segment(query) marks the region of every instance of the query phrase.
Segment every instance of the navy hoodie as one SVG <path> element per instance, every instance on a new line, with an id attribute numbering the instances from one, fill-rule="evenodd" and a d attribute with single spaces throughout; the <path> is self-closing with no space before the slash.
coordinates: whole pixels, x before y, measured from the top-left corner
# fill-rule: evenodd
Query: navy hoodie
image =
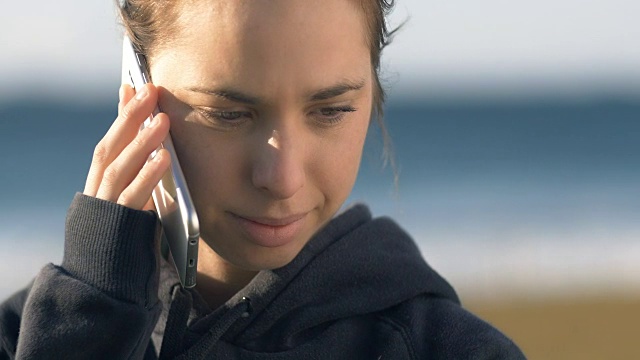
<path id="1" fill-rule="evenodd" d="M 158 225 L 153 212 L 132 210 L 109 202 L 78 194 L 71 205 L 67 218 L 65 250 L 62 265 L 46 265 L 30 286 L 10 298 L 0 306 L 0 359 L 279 359 L 525 359 L 519 349 L 499 331 L 462 308 L 452 287 L 425 262 L 413 240 L 389 218 L 372 219 L 366 206 L 357 205 L 340 214 L 314 236 L 291 263 L 279 269 L 262 271 L 244 288 L 221 307 L 211 310 L 196 291 L 182 289 L 171 265 L 157 256 Z"/>

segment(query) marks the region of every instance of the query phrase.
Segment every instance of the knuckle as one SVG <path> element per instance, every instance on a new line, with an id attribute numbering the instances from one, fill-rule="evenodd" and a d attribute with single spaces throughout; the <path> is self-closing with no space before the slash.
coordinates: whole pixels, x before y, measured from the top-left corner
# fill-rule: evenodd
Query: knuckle
<path id="1" fill-rule="evenodd" d="M 144 137 L 143 137 L 142 133 L 140 133 L 132 140 L 131 145 L 137 148 L 144 147 L 145 141 Z"/>
<path id="2" fill-rule="evenodd" d="M 98 143 L 94 149 L 93 156 L 93 162 L 97 164 L 104 164 L 107 160 L 109 156 L 109 153 L 106 147 L 102 141 Z"/>
<path id="3" fill-rule="evenodd" d="M 120 117 L 125 121 L 131 118 L 133 115 L 135 107 L 134 108 L 135 103 L 134 102 L 130 102 L 125 105 L 122 108 L 120 112 Z"/>
<path id="4" fill-rule="evenodd" d="M 117 202 L 122 205 L 127 206 L 131 205 L 130 204 L 130 199 L 128 193 L 124 192 L 122 193 L 121 193 Z"/>
<path id="5" fill-rule="evenodd" d="M 150 181 L 150 177 L 147 171 L 141 171 L 138 175 L 138 179 L 137 179 L 139 183 L 144 184 Z"/>
<path id="6" fill-rule="evenodd" d="M 158 165 L 159 163 L 159 167 L 164 169 L 170 167 L 171 163 L 171 158 L 167 150 L 166 149 L 162 149 L 156 154 L 156 158 Z"/>
<path id="7" fill-rule="evenodd" d="M 108 186 L 110 186 L 117 182 L 119 172 L 118 171 L 114 166 L 108 166 L 105 170 L 103 174 L 102 184 Z"/>

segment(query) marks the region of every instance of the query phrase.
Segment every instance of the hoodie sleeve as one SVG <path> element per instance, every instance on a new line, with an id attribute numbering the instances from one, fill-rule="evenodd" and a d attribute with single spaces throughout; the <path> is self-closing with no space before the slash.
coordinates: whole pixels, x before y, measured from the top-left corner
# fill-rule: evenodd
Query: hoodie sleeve
<path id="1" fill-rule="evenodd" d="M 110 202 L 77 193 L 67 214 L 64 257 L 60 267 L 50 264 L 44 267 L 36 277 L 27 296 L 22 310 L 17 343 L 15 359 L 48 358 L 81 359 L 142 359 L 150 343 L 150 337 L 162 307 L 157 298 L 158 282 L 158 268 L 156 252 L 156 217 L 152 212 L 135 210 Z M 11 344 L 1 344 L 0 353 L 12 358 Z M 12 334 L 0 334 L 1 339 L 12 339 Z"/>

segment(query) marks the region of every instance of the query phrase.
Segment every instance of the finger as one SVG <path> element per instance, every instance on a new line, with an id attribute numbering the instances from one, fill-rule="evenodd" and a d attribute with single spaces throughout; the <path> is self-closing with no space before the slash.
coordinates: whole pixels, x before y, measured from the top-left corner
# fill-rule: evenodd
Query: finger
<path id="1" fill-rule="evenodd" d="M 112 151 L 113 155 L 113 159 L 133 140 L 139 131 L 142 124 L 152 113 L 157 104 L 157 89 L 151 84 L 147 84 L 137 92 L 127 85 L 124 90 L 123 101 L 127 101 L 108 131 L 103 138 L 104 145 Z"/>
<path id="2" fill-rule="evenodd" d="M 148 118 L 148 117 L 155 108 L 157 101 L 157 92 L 155 86 L 148 84 L 130 100 L 122 109 L 118 117 L 105 135 L 95 148 L 84 191 L 85 195 L 96 196 L 98 190 L 105 170 L 131 141 L 135 138 L 139 131 L 141 123 Z M 127 86 L 124 91 L 123 100 L 127 100 L 128 97 L 133 95 L 133 90 Z"/>
<path id="3" fill-rule="evenodd" d="M 152 196 L 150 196 L 147 202 L 143 207 L 142 210 L 147 210 L 156 211 L 155 205 Z"/>
<path id="4" fill-rule="evenodd" d="M 83 194 L 92 196 L 96 195 L 99 184 L 99 179 L 95 179 L 96 171 L 96 165 L 95 167 L 93 161 L 86 180 Z M 131 96 L 130 89 L 133 89 L 127 84 L 121 84 L 118 91 L 119 100 L 118 105 L 118 113 L 120 113 L 125 103 L 127 97 L 130 101 Z M 94 158 L 97 157 L 95 153 L 98 149 L 94 147 Z"/>
<path id="5" fill-rule="evenodd" d="M 152 160 L 145 164 L 133 181 L 130 184 L 119 196 L 117 203 L 134 209 L 145 209 L 149 204 L 150 198 L 153 190 L 170 166 L 170 157 L 168 153 L 165 149 L 161 149 Z M 153 202 L 151 206 L 153 209 Z"/>
<path id="6" fill-rule="evenodd" d="M 169 132 L 169 120 L 166 114 L 160 113 L 154 119 L 148 127 L 141 131 L 136 137 L 104 171 L 103 177 L 97 192 L 96 197 L 107 200 L 116 202 L 122 192 L 133 180 L 138 174 L 152 152 L 157 149 Z"/>
<path id="7" fill-rule="evenodd" d="M 135 95 L 135 90 L 128 84 L 122 84 L 119 90 L 119 95 L 118 114 L 121 114 L 124 107 Z"/>

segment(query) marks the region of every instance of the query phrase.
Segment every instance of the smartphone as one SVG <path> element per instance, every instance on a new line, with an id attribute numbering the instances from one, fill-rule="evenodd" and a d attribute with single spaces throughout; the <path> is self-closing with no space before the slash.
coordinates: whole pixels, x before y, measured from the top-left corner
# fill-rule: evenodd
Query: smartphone
<path id="1" fill-rule="evenodd" d="M 188 288 L 195 286 L 196 282 L 199 235 L 199 221 L 189 192 L 169 133 L 158 149 L 151 154 L 149 160 L 162 148 L 166 149 L 171 159 L 171 165 L 152 193 L 153 200 L 162 226 L 163 246 L 168 248 L 183 287 Z M 151 81 L 145 57 L 133 45 L 126 34 L 123 41 L 122 84 L 127 83 L 137 90 Z M 154 116 L 159 113 L 160 109 L 157 105 L 155 109 L 144 122 L 141 126 L 141 130 L 148 125 Z"/>

